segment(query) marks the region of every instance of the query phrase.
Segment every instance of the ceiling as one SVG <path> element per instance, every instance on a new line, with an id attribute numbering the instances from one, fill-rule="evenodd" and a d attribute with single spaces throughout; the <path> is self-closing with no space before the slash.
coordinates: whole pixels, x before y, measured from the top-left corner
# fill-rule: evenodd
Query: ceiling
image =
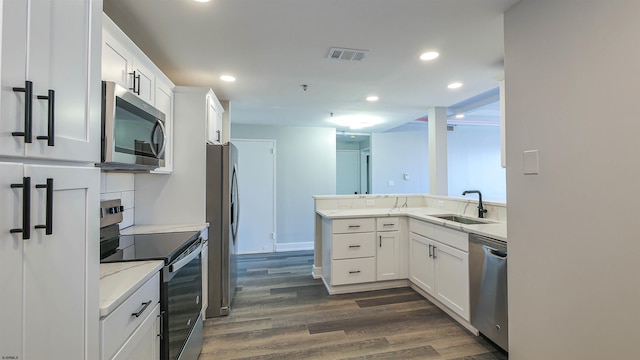
<path id="1" fill-rule="evenodd" d="M 503 72 L 503 12 L 519 0 L 212 0 L 206 4 L 188 0 L 104 0 L 104 10 L 175 84 L 212 87 L 219 99 L 231 101 L 231 123 L 301 126 L 329 126 L 348 131 L 331 123 L 331 116 L 365 114 L 379 117 L 384 121 L 374 127 L 357 131 L 380 132 L 425 116 L 429 107 L 467 104 L 467 109 L 485 112 L 474 120 L 471 116 L 464 117 L 468 123 L 496 122 L 499 111 L 495 102 L 482 101 L 483 93 L 493 97 Z M 349 48 L 369 51 L 361 62 L 327 59 L 331 47 Z M 418 56 L 427 50 L 437 50 L 441 56 L 430 62 L 421 61 Z M 238 80 L 227 84 L 218 78 L 224 74 L 233 74 Z M 463 82 L 462 88 L 451 90 L 446 85 L 455 81 Z M 364 99 L 370 95 L 378 95 L 379 101 L 371 103 Z M 480 111 L 468 104 L 482 104 Z"/>

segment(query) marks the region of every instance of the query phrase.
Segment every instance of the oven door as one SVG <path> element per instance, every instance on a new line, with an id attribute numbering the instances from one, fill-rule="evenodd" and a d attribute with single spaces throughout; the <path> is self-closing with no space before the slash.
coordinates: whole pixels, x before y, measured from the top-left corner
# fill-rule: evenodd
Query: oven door
<path id="1" fill-rule="evenodd" d="M 163 279 L 163 286 L 164 294 L 161 307 L 164 311 L 164 325 L 163 329 L 162 354 L 161 359 L 167 359 L 174 360 L 179 358 L 192 331 L 197 322 L 202 306 L 201 302 L 202 292 L 201 250 L 202 245 L 199 239 L 188 255 L 165 267 Z"/>

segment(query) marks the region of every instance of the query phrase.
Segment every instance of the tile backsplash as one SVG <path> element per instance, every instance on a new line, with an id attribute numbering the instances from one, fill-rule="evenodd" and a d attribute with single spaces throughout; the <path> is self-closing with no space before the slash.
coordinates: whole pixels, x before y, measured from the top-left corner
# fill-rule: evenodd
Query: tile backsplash
<path id="1" fill-rule="evenodd" d="M 135 185 L 134 174 L 128 173 L 102 172 L 101 177 L 100 200 L 106 200 L 121 199 L 122 203 L 124 207 L 123 220 L 120 225 L 121 229 L 134 225 L 134 183 Z"/>

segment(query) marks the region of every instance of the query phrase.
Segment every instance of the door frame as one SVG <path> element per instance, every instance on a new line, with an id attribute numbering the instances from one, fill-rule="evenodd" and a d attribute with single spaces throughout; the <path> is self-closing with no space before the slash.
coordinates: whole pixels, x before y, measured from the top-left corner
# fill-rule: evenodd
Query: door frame
<path id="1" fill-rule="evenodd" d="M 274 139 L 260 139 L 238 138 L 234 138 L 230 139 L 231 144 L 236 144 L 239 142 L 252 142 L 267 143 L 271 143 L 272 147 L 273 161 L 273 173 L 272 184 L 273 182 L 272 195 L 273 210 L 272 229 L 273 229 L 271 238 L 272 240 L 272 252 L 275 253 L 276 252 L 277 234 L 277 207 L 276 203 L 277 197 L 276 188 L 276 183 L 277 175 L 276 177 L 277 162 L 276 164 L 277 158 L 277 147 L 276 149 L 277 141 Z M 241 204 L 241 206 L 246 206 L 246 204 Z"/>

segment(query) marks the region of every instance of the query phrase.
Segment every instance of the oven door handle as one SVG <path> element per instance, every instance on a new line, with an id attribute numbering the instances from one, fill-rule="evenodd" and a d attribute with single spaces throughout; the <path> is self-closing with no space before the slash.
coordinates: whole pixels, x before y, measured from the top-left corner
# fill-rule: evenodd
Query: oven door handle
<path id="1" fill-rule="evenodd" d="M 202 249 L 202 243 L 200 243 L 197 248 L 193 250 L 190 254 L 183 258 L 169 265 L 169 272 L 171 273 L 176 272 L 186 265 L 190 262 L 200 254 Z"/>

